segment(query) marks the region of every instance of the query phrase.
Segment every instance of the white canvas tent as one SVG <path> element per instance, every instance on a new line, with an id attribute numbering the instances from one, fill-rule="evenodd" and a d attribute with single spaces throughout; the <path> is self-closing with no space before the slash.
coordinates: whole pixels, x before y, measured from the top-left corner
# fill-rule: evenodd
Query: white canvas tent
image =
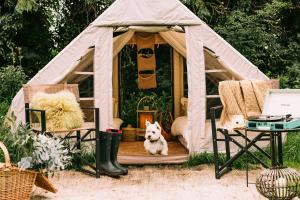
<path id="1" fill-rule="evenodd" d="M 182 67 L 182 57 L 186 58 L 187 63 L 188 83 L 188 117 L 189 151 L 194 152 L 203 151 L 203 141 L 211 136 L 205 129 L 206 107 L 206 87 L 205 82 L 206 70 L 208 67 L 222 69 L 226 69 L 227 73 L 219 76 L 225 79 L 250 79 L 267 80 L 268 78 L 255 66 L 244 57 L 188 9 L 178 0 L 116 0 L 111 6 L 69 44 L 27 83 L 30 84 L 52 84 L 64 82 L 78 67 L 91 63 L 93 64 L 94 86 L 94 106 L 100 108 L 100 127 L 102 131 L 112 127 L 113 110 L 112 107 L 112 97 L 119 95 L 113 88 L 117 87 L 114 81 L 117 75 L 115 67 L 118 60 L 116 59 L 118 54 L 123 47 L 132 40 L 135 32 L 148 32 L 157 33 L 162 39 L 173 47 L 174 51 L 174 55 L 173 60 L 177 60 L 178 65 Z M 12 101 L 11 109 L 20 121 L 24 121 L 24 109 L 23 92 L 21 89 Z M 126 28 L 126 32 L 114 38 L 113 33 L 119 28 Z M 178 91 L 174 96 L 174 103 L 177 104 L 183 92 Z M 183 27 L 185 33 L 179 33 L 173 30 L 175 26 L 179 26 Z M 182 85 L 182 81 L 178 78 L 174 77 L 174 84 Z M 174 69 L 174 76 L 178 75 L 180 68 Z M 211 51 L 205 50 L 205 47 L 209 48 Z"/>

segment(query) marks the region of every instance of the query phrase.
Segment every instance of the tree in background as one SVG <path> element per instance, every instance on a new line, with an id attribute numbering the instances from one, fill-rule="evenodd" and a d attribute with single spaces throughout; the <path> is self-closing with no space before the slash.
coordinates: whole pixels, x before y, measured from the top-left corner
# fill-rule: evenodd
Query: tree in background
<path id="1" fill-rule="evenodd" d="M 300 34 L 299 30 L 300 12 L 300 5 L 299 1 L 294 0 L 240 0 L 236 1 L 224 0 L 187 0 L 183 2 L 195 13 L 207 23 L 211 25 L 217 32 L 240 52 L 263 71 L 265 73 L 272 78 L 280 78 L 282 87 L 300 88 Z"/>
<path id="2" fill-rule="evenodd" d="M 182 0 L 193 12 L 213 28 L 231 44 L 252 62 L 271 77 L 280 78 L 283 86 L 288 87 L 300 87 L 299 73 L 300 69 L 299 58 L 300 53 L 299 46 L 300 34 L 299 30 L 300 12 L 300 4 L 298 0 L 186 0 Z M 31 77 L 47 64 L 50 60 L 84 29 L 112 3 L 112 0 L 59 0 L 57 1 L 45 0 L 5 0 L 0 2 L 0 67 L 2 68 L 10 65 L 22 67 L 27 75 Z"/>
<path id="3" fill-rule="evenodd" d="M 48 19 L 48 14 L 43 7 L 33 8 L 31 10 L 21 9 L 17 7 L 16 1 L 12 0 L 6 0 L 0 3 L 0 10 L 1 14 L 0 21 L 0 34 L 1 38 L 0 43 L 0 50 L 1 54 L 0 59 L 0 67 L 2 68 L 10 65 L 17 66 L 22 66 L 26 74 L 31 77 L 52 58 L 51 51 L 53 44 L 52 36 L 49 29 L 50 25 L 50 21 Z"/>

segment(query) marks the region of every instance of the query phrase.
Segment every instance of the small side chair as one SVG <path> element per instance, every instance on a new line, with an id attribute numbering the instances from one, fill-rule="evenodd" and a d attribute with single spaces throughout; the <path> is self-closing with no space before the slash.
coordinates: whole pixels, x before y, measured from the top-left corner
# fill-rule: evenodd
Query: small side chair
<path id="1" fill-rule="evenodd" d="M 52 93 L 56 93 L 60 91 L 67 90 L 71 92 L 75 95 L 77 102 L 80 103 L 78 84 L 62 84 L 40 85 L 33 85 L 27 84 L 23 86 L 25 107 L 25 117 L 26 123 L 34 132 L 47 134 L 49 136 L 59 135 L 64 139 L 76 139 L 75 144 L 71 147 L 71 151 L 75 149 L 80 150 L 82 142 L 95 141 L 96 149 L 96 166 L 92 165 L 81 158 L 80 153 L 76 154 L 78 157 L 78 161 L 80 165 L 80 170 L 88 174 L 96 176 L 96 178 L 100 178 L 100 156 L 99 152 L 100 148 L 100 136 L 101 134 L 99 126 L 99 108 L 89 107 L 80 109 L 85 110 L 92 110 L 94 115 L 94 122 L 85 122 L 82 127 L 70 130 L 52 131 L 48 133 L 47 128 L 46 118 L 47 112 L 44 110 L 39 110 L 30 108 L 30 105 L 33 95 L 39 92 Z M 40 114 L 40 121 L 36 123 L 36 119 L 34 118 L 35 114 Z M 82 163 L 89 166 L 92 170 L 82 168 Z M 95 134 L 91 133 L 95 132 Z M 90 138 L 86 137 L 90 136 Z"/>

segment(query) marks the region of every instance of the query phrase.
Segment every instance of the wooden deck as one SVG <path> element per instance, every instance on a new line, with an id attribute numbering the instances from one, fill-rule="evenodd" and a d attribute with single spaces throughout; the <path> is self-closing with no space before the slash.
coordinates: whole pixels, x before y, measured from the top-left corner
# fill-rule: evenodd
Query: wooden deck
<path id="1" fill-rule="evenodd" d="M 188 151 L 177 141 L 168 142 L 169 154 L 168 156 L 154 155 L 149 155 L 145 150 L 142 141 L 136 141 L 134 142 L 121 142 L 119 149 L 118 157 L 118 161 L 122 164 L 132 164 L 136 165 L 153 164 L 180 164 L 185 162 L 188 158 Z"/>

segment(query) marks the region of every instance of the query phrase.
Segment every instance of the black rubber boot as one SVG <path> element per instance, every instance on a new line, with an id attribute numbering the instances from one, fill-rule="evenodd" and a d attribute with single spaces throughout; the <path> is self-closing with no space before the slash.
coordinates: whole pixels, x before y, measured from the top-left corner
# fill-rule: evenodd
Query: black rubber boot
<path id="1" fill-rule="evenodd" d="M 112 133 L 111 150 L 111 161 L 113 165 L 121 170 L 122 170 L 123 174 L 121 175 L 126 175 L 128 174 L 128 170 L 127 168 L 120 165 L 117 160 L 117 156 L 119 147 L 119 145 L 121 138 L 121 134 L 119 133 Z"/>
<path id="2" fill-rule="evenodd" d="M 100 174 L 104 174 L 109 176 L 116 177 L 120 175 L 123 175 L 124 173 L 122 170 L 114 166 L 111 161 L 111 140 L 112 138 L 110 133 L 102 132 L 100 142 Z"/>

